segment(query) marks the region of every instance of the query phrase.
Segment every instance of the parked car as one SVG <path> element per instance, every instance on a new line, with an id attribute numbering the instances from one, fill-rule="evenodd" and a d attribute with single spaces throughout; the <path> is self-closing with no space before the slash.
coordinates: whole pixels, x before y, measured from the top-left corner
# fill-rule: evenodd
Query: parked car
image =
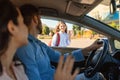
<path id="1" fill-rule="evenodd" d="M 95 74 L 96 72 L 100 72 L 104 75 L 107 80 L 120 80 L 120 46 L 119 48 L 120 40 L 120 31 L 110 26 L 105 23 L 101 22 L 100 20 L 96 20 L 96 19 L 87 15 L 87 14 L 99 4 L 102 2 L 102 4 L 104 4 L 108 5 L 110 1 L 111 0 L 10 0 L 18 6 L 20 6 L 27 3 L 32 4 L 39 8 L 39 9 L 41 13 L 42 18 L 56 20 L 63 20 L 70 23 L 75 24 L 79 26 L 83 25 L 83 26 L 87 27 L 87 28 L 92 30 L 105 36 L 102 40 L 104 44 L 102 49 L 96 51 L 92 51 L 90 55 L 86 56 L 85 55 L 86 60 L 82 62 L 76 62 L 73 70 L 77 67 L 79 67 L 81 68 L 81 72 L 79 73 L 83 73 L 83 71 L 86 75 L 86 77 L 88 77 Z M 54 47 L 52 48 L 60 51 L 63 53 L 70 52 L 79 48 L 63 47 Z M 113 58 L 112 60 L 109 56 L 112 56 Z M 56 63 L 52 63 L 52 64 L 56 66 Z M 95 56 L 94 53 L 97 53 Z"/>

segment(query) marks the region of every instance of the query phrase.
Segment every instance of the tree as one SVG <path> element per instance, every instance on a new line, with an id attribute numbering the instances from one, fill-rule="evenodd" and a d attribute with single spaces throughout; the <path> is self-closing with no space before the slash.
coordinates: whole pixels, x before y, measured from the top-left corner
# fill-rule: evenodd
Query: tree
<path id="1" fill-rule="evenodd" d="M 46 26 L 43 26 L 42 34 L 47 35 L 48 35 L 50 31 L 49 27 L 45 25 Z"/>
<path id="2" fill-rule="evenodd" d="M 119 27 L 116 23 L 112 21 L 109 25 L 114 28 L 116 29 L 120 28 Z"/>
<path id="3" fill-rule="evenodd" d="M 78 32 L 81 30 L 81 27 L 77 25 L 73 25 L 74 37 L 77 33 Z"/>
<path id="4" fill-rule="evenodd" d="M 81 27 L 77 25 L 73 25 L 73 30 L 79 31 L 80 29 L 81 31 Z"/>

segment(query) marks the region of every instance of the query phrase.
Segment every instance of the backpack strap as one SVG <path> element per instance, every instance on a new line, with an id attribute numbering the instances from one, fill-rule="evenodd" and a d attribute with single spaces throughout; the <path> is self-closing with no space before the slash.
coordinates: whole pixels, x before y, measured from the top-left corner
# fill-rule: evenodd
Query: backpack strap
<path id="1" fill-rule="evenodd" d="M 60 35 L 61 34 L 57 33 L 56 32 L 57 36 L 56 46 L 59 46 L 60 40 Z"/>

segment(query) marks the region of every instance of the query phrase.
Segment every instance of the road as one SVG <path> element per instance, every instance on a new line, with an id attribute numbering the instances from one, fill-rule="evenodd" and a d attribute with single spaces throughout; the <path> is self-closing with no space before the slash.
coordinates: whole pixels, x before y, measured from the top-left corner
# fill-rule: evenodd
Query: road
<path id="1" fill-rule="evenodd" d="M 71 47 L 82 48 L 86 47 L 92 44 L 95 40 L 96 39 L 83 38 L 79 38 L 81 39 L 73 39 L 72 38 L 71 43 L 68 47 Z M 46 43 L 46 44 L 51 40 L 49 39 L 40 39 L 41 41 Z"/>

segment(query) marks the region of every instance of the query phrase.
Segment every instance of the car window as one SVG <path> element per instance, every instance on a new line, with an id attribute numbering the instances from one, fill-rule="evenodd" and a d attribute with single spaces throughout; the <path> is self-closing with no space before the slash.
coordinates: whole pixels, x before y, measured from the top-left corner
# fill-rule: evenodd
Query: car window
<path id="1" fill-rule="evenodd" d="M 116 40 L 114 40 L 115 47 L 116 49 L 120 49 L 120 41 Z"/>
<path id="2" fill-rule="evenodd" d="M 87 28 L 85 27 L 87 26 L 81 25 L 79 26 L 75 24 L 73 24 L 69 22 L 65 22 L 67 26 L 68 30 L 68 31 L 66 32 L 71 34 L 71 40 L 70 45 L 66 46 L 68 47 L 77 48 L 83 48 L 89 46 L 91 44 L 97 39 L 105 37 L 105 36 L 94 31 Z M 43 31 L 42 29 L 42 35 L 38 35 L 38 39 L 44 42 L 48 45 L 51 40 L 53 36 L 50 34 L 55 33 L 55 28 L 59 20 L 55 20 L 47 19 L 42 18 L 41 20 L 42 22 Z"/>

